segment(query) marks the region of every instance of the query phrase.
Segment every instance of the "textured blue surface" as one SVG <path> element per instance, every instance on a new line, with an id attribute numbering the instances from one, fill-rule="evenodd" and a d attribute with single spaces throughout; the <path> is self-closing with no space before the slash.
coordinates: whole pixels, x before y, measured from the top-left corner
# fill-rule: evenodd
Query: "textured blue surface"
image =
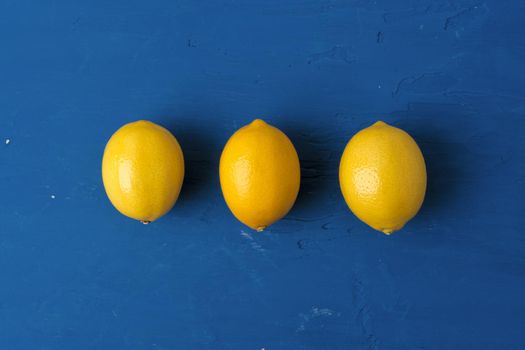
<path id="1" fill-rule="evenodd" d="M 0 13 L 0 349 L 439 349 L 525 349 L 525 240 L 524 236 L 525 148 L 523 133 L 525 125 L 525 1 L 392 1 L 278 0 L 209 2 L 199 1 L 37 1 L 1 0 Z M 402 230 L 389 238 L 368 228 L 349 212 L 338 189 L 337 168 L 344 145 L 354 133 L 380 118 L 413 134 L 426 157 L 429 179 L 427 198 L 419 215 Z M 218 182 L 218 161 L 222 147 L 234 130 L 260 116 L 288 133 L 299 153 L 302 167 L 302 189 L 292 213 L 263 233 L 254 233 L 235 220 L 224 203 Z M 143 117 L 168 127 L 180 141 L 188 168 L 181 197 L 172 212 L 147 227 L 118 214 L 106 198 L 99 173 L 104 143 L 120 125 Z"/>

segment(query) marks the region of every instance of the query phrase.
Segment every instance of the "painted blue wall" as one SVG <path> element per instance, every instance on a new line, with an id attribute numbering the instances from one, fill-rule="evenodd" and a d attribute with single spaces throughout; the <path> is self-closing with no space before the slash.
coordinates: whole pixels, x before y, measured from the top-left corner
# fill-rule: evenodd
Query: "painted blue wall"
<path id="1" fill-rule="evenodd" d="M 0 9 L 0 349 L 7 349 L 422 349 L 525 349 L 525 250 L 523 194 L 525 190 L 525 22 L 523 1 L 401 1 L 271 0 L 249 1 L 37 1 L 1 0 Z M 427 161 L 429 180 L 427 198 L 419 215 L 400 232 L 388 237 L 371 230 L 349 212 L 338 189 L 337 172 L 340 155 L 351 135 L 379 119 L 407 130 L 418 141 Z M 264 233 L 254 233 L 232 218 L 221 196 L 217 169 L 221 149 L 234 130 L 260 116 L 288 133 L 299 153 L 302 167 L 302 189 L 291 214 Z M 180 199 L 169 215 L 147 227 L 119 215 L 106 198 L 101 182 L 100 165 L 105 142 L 120 125 L 143 117 L 168 127 L 180 141 L 186 158 L 187 174 Z"/>

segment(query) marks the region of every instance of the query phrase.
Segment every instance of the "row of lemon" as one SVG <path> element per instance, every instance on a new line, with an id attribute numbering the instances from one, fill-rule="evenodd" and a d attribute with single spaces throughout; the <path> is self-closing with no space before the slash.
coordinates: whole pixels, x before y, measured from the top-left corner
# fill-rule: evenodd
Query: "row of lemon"
<path id="1" fill-rule="evenodd" d="M 402 130 L 380 121 L 354 135 L 348 143 L 342 155 L 339 171 L 340 186 L 347 204 L 355 215 L 373 228 L 388 234 L 400 229 L 417 213 L 424 199 L 426 187 L 426 171 L 424 159 L 418 146 L 411 136 Z M 286 215 L 292 207 L 298 194 L 300 185 L 300 162 L 293 144 L 283 132 L 259 119 L 233 133 L 225 146 L 220 159 L 220 182 L 225 201 L 236 218 L 251 228 L 261 231 Z M 112 135 L 105 148 L 102 165 L 102 175 L 106 192 L 111 202 L 122 214 L 148 224 L 171 210 L 177 199 L 184 179 L 184 162 L 182 150 L 174 136 L 167 129 L 148 121 L 138 121 L 123 126 Z"/>

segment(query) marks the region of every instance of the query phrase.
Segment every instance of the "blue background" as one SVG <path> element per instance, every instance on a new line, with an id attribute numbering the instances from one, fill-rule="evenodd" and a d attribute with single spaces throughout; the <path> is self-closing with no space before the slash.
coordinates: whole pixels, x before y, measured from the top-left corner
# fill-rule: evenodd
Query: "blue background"
<path id="1" fill-rule="evenodd" d="M 1 0 L 0 7 L 0 349 L 444 349 L 524 349 L 525 316 L 525 248 L 523 195 L 525 191 L 525 68 L 525 1 L 359 1 L 312 0 L 208 1 L 37 1 Z M 428 165 L 428 194 L 420 213 L 401 231 L 389 237 L 368 228 L 349 212 L 338 189 L 338 162 L 347 141 L 357 131 L 380 119 L 406 130 L 418 141 Z M 263 233 L 254 233 L 235 220 L 222 199 L 218 176 L 219 154 L 231 133 L 258 116 L 282 129 L 293 140 L 301 159 L 302 185 L 297 203 L 287 217 Z M 182 144 L 187 170 L 183 190 L 174 210 L 157 222 L 146 227 L 117 213 L 106 198 L 100 177 L 101 154 L 110 135 L 122 125 L 144 117 L 169 128 Z"/>

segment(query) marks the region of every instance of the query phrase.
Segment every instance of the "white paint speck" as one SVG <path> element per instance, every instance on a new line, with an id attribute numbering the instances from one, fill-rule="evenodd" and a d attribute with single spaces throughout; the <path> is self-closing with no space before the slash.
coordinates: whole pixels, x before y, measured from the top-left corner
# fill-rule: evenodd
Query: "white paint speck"
<path id="1" fill-rule="evenodd" d="M 340 313 L 327 308 L 312 307 L 308 313 L 300 313 L 299 316 L 301 320 L 300 325 L 296 328 L 296 332 L 301 332 L 306 330 L 306 326 L 310 320 L 321 318 L 325 318 L 334 316 L 339 317 Z"/>
<path id="2" fill-rule="evenodd" d="M 56 196 L 52 194 L 50 197 L 52 198 L 50 199 L 55 199 L 56 197 Z"/>
<path id="3" fill-rule="evenodd" d="M 378 89 L 381 89 L 381 85 L 378 85 Z"/>
<path id="4" fill-rule="evenodd" d="M 5 144 L 7 145 L 12 141 L 10 139 L 5 139 Z"/>
<path id="5" fill-rule="evenodd" d="M 241 236 L 249 240 L 253 241 L 253 237 L 248 233 L 247 233 L 242 230 L 241 229 L 240 234 Z"/>
<path id="6" fill-rule="evenodd" d="M 326 308 L 322 308 L 312 307 L 311 315 L 314 317 L 323 316 L 332 316 L 334 313 L 334 311 L 330 309 Z"/>
<path id="7" fill-rule="evenodd" d="M 265 254 L 265 250 L 250 234 L 245 232 L 242 229 L 241 232 L 241 236 L 250 241 L 250 245 L 252 248 L 260 253 Z"/>

